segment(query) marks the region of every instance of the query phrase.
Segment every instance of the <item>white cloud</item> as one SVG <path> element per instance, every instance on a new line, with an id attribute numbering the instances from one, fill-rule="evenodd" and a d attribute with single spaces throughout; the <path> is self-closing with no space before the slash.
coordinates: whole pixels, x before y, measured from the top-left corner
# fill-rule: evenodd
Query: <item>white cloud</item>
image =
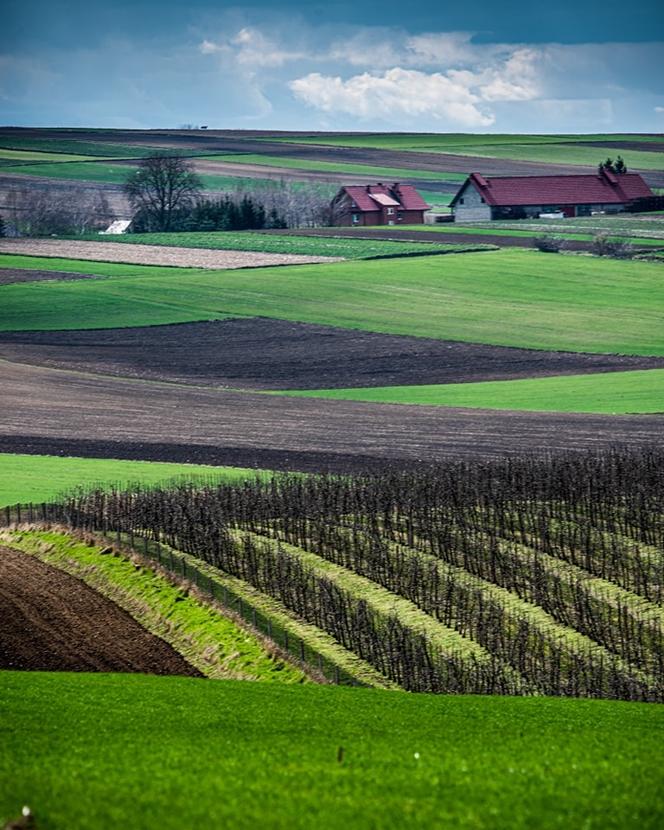
<path id="1" fill-rule="evenodd" d="M 300 50 L 289 50 L 265 35 L 259 29 L 248 27 L 243 27 L 235 35 L 226 41 L 216 42 L 206 39 L 199 44 L 199 51 L 204 55 L 219 53 L 230 55 L 239 65 L 253 69 L 257 68 L 280 67 L 288 62 L 307 58 L 307 54 Z"/>
<path id="2" fill-rule="evenodd" d="M 325 76 L 316 72 L 290 82 L 289 86 L 297 98 L 308 105 L 329 113 L 335 112 L 355 115 L 361 118 L 398 119 L 405 117 L 428 116 L 465 127 L 489 127 L 494 121 L 492 114 L 481 111 L 476 105 L 480 99 L 468 87 L 440 73 L 428 73 L 396 67 L 379 74 L 364 73 L 345 80 L 338 76 Z"/>
<path id="3" fill-rule="evenodd" d="M 441 67 L 447 67 L 467 63 L 478 59 L 481 48 L 470 43 L 474 33 L 466 32 L 443 32 L 439 33 L 429 33 L 408 37 L 405 42 L 407 59 L 410 64 L 419 66 L 430 65 Z"/>
<path id="4" fill-rule="evenodd" d="M 521 48 L 512 53 L 503 64 L 489 70 L 490 80 L 479 88 L 483 101 L 523 101 L 535 99 L 540 93 L 540 86 L 537 66 L 540 56 L 536 50 L 528 48 Z"/>
<path id="5" fill-rule="evenodd" d="M 664 113 L 664 106 L 655 106 L 654 109 L 656 113 Z"/>

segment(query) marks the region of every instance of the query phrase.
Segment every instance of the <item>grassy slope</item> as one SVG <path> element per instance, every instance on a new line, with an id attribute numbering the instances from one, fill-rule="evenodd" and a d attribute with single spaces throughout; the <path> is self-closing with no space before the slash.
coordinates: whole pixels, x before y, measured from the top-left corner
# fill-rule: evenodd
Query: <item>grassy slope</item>
<path id="1" fill-rule="evenodd" d="M 302 397 L 316 397 L 389 403 L 533 411 L 581 412 L 615 414 L 634 413 L 664 413 L 664 369 L 603 373 L 572 376 L 560 376 L 530 379 L 471 383 L 300 391 L 281 393 Z"/>
<path id="2" fill-rule="evenodd" d="M 144 627 L 170 644 L 207 677 L 294 683 L 304 682 L 305 676 L 302 671 L 281 659 L 270 656 L 255 635 L 242 628 L 226 616 L 196 599 L 188 592 L 176 586 L 150 568 L 140 567 L 127 557 L 102 554 L 102 546 L 92 546 L 57 531 L 0 531 L 0 539 L 11 546 L 24 551 L 80 579 L 124 609 Z"/>
<path id="3" fill-rule="evenodd" d="M 460 830 L 560 830 L 577 827 L 651 830 L 664 821 L 664 720 L 661 706 L 602 701 L 426 696 L 368 690 L 135 676 L 0 673 L 0 718 L 5 725 L 0 763 L 0 820 L 18 814 L 23 804 L 31 805 L 39 827 L 114 828 L 122 826 L 179 830 L 183 827 L 286 828 L 456 828 Z M 344 747 L 343 761 L 338 762 L 338 747 Z"/>
<path id="4" fill-rule="evenodd" d="M 236 250 L 275 253 L 335 256 L 356 259 L 378 256 L 401 255 L 412 253 L 435 253 L 437 248 L 442 252 L 459 250 L 461 246 L 444 246 L 444 239 L 441 239 L 442 248 L 438 243 L 423 243 L 400 241 L 372 240 L 341 237 L 314 237 L 282 235 L 250 232 L 214 231 L 210 232 L 160 233 L 109 235 L 104 241 L 131 244 L 140 244 L 226 250 Z M 83 238 L 99 241 L 99 235 L 88 235 Z"/>
<path id="5" fill-rule="evenodd" d="M 637 354 L 664 355 L 664 291 L 661 268 L 658 263 L 617 261 L 588 257 L 558 257 L 531 251 L 500 251 L 458 255 L 218 272 L 152 268 L 148 277 L 140 266 L 131 266 L 132 278 L 9 285 L 0 288 L 0 330 L 103 328 L 213 319 L 234 315 L 271 317 L 375 331 L 534 348 Z M 0 257 L 0 263 L 9 267 L 18 260 L 29 265 L 30 258 Z M 52 260 L 54 269 L 70 270 L 66 260 Z M 95 273 L 96 263 L 84 263 L 87 273 Z M 35 268 L 50 261 L 35 259 Z M 102 273 L 109 273 L 107 265 L 101 264 Z"/>
<path id="6" fill-rule="evenodd" d="M 232 155 L 212 155 L 205 157 L 210 159 L 233 163 L 258 165 L 299 170 L 354 174 L 368 176 L 382 177 L 396 181 L 410 179 L 422 179 L 432 181 L 440 180 L 444 181 L 463 182 L 466 178 L 465 174 L 447 172 L 383 167 L 352 163 L 318 161 L 257 154 L 236 154 Z"/>
<path id="7" fill-rule="evenodd" d="M 59 494 L 79 486 L 119 486 L 134 483 L 149 485 L 170 481 L 177 477 L 189 479 L 198 477 L 231 480 L 253 479 L 258 471 L 239 468 L 138 461 L 0 453 L 0 506 L 31 502 L 36 503 L 53 499 Z"/>

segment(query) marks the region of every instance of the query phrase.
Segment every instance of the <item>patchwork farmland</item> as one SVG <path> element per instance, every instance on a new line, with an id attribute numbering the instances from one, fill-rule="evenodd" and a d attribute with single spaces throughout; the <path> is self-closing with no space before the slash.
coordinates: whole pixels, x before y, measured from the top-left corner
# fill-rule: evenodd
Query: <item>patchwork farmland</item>
<path id="1" fill-rule="evenodd" d="M 664 419 L 664 305 L 661 215 L 651 214 L 370 230 L 326 228 L 148 233 L 0 240 L 0 472 L 0 601 L 13 610 L 0 622 L 0 717 L 8 719 L 0 759 L 1 825 L 30 804 L 38 826 L 112 827 L 144 809 L 158 825 L 337 827 L 394 827 L 451 826 L 656 828 L 663 817 L 661 705 L 664 699 L 662 486 Z M 390 174 L 426 193 L 452 195 L 469 170 L 508 174 L 586 170 L 598 156 L 620 153 L 653 187 L 664 187 L 661 136 L 396 136 L 215 131 L 1 129 L 0 134 L 0 215 L 13 188 L 45 188 L 59 166 L 59 188 L 100 185 L 122 216 L 121 179 L 156 148 L 186 154 L 215 193 L 259 181 L 335 187 Z M 593 255 L 593 238 L 599 231 L 631 243 L 637 256 L 628 261 Z M 564 254 L 535 251 L 532 241 L 545 232 L 567 240 Z"/>

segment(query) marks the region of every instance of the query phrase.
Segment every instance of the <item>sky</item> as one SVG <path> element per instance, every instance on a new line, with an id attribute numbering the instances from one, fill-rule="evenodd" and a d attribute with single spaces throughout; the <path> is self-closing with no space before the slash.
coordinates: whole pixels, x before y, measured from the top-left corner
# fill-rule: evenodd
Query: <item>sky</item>
<path id="1" fill-rule="evenodd" d="M 228 129 L 513 133 L 580 132 L 664 132 L 664 3 L 659 0 L 635 0 L 631 3 L 608 0 L 427 0 L 328 2 L 243 3 L 206 0 L 4 0 L 0 28 L 0 125 L 136 128 L 176 128 L 188 124 Z"/>

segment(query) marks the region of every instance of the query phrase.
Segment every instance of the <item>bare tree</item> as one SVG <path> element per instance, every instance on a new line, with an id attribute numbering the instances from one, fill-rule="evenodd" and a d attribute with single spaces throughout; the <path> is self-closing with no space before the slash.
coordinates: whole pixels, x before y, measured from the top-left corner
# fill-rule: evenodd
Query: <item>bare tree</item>
<path id="1" fill-rule="evenodd" d="M 174 212 L 192 206 L 200 196 L 203 186 L 200 179 L 194 171 L 192 163 L 182 157 L 165 153 L 158 153 L 140 161 L 138 168 L 126 182 L 123 189 L 134 210 L 152 231 L 169 231 Z"/>
<path id="2" fill-rule="evenodd" d="M 79 186 L 65 187 L 27 187 L 13 189 L 8 193 L 6 203 L 8 220 L 6 224 L 6 234 L 13 236 L 34 236 L 80 234 L 98 230 L 108 225 L 116 217 L 103 190 L 93 190 Z"/>

